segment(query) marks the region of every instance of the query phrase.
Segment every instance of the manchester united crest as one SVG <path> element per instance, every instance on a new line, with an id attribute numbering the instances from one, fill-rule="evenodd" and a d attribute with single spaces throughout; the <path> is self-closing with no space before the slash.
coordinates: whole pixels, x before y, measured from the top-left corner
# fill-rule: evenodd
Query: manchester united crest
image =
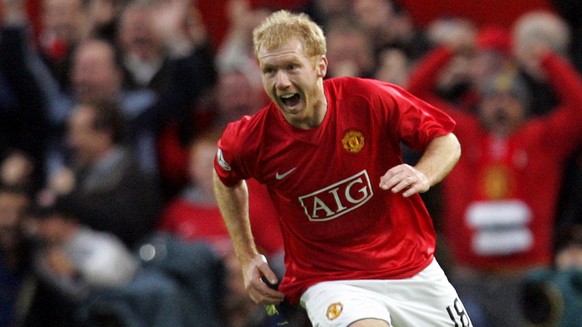
<path id="1" fill-rule="evenodd" d="M 361 151 L 364 146 L 365 142 L 363 134 L 359 131 L 353 131 L 353 130 L 347 132 L 342 139 L 342 144 L 344 149 L 349 152 L 352 153 L 356 153 L 360 151 Z"/>
<path id="2" fill-rule="evenodd" d="M 495 200 L 502 199 L 510 197 L 513 192 L 513 186 L 514 184 L 512 176 L 508 168 L 501 165 L 494 165 L 487 168 L 484 172 L 484 182 L 483 184 L 485 196 L 489 199 L 493 199 Z"/>
<path id="3" fill-rule="evenodd" d="M 326 312 L 326 316 L 328 320 L 332 321 L 339 317 L 343 310 L 343 305 L 341 302 L 337 302 L 329 305 Z"/>

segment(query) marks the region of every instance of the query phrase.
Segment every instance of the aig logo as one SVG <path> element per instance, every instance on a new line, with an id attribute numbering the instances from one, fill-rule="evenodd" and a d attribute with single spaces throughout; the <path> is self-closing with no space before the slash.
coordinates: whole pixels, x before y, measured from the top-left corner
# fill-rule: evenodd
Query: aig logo
<path id="1" fill-rule="evenodd" d="M 332 220 L 353 210 L 361 206 L 374 196 L 367 171 L 363 170 L 355 175 L 325 188 L 306 195 L 300 196 L 299 200 L 304 210 L 310 221 L 316 221 L 318 222 Z"/>

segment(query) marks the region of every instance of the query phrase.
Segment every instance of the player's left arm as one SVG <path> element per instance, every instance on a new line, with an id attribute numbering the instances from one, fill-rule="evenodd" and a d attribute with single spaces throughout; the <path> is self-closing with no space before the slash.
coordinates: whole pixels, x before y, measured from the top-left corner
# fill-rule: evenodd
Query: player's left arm
<path id="1" fill-rule="evenodd" d="M 459 159 L 461 154 L 461 146 L 456 136 L 452 132 L 444 135 L 437 137 L 430 142 L 417 164 L 413 166 L 406 164 L 398 165 L 388 170 L 380 179 L 380 187 L 385 190 L 391 190 L 394 194 L 403 191 L 402 196 L 407 197 L 417 193 L 423 193 L 427 191 L 434 185 L 440 182 L 453 168 Z"/>

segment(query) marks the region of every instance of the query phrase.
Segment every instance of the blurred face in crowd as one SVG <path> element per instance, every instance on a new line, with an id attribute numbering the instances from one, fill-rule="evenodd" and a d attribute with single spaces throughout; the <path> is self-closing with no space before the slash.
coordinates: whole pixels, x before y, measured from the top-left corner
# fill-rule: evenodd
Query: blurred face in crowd
<path id="1" fill-rule="evenodd" d="M 115 60 L 115 53 L 113 47 L 105 41 L 91 40 L 80 45 L 77 49 L 74 55 L 72 67 L 71 78 L 74 92 L 77 99 L 81 101 L 86 101 L 100 99 L 114 99 L 118 96 L 121 89 L 122 73 Z"/>
<path id="2" fill-rule="evenodd" d="M 386 24 L 389 22 L 393 15 L 393 9 L 391 0 L 355 0 L 353 3 L 353 9 L 360 22 L 365 26 L 372 29 L 381 28 L 386 28 Z"/>
<path id="3" fill-rule="evenodd" d="M 155 28 L 153 16 L 155 13 L 151 6 L 133 5 L 129 5 L 123 12 L 120 20 L 119 33 L 119 39 L 121 47 L 126 55 L 132 55 L 144 61 L 148 61 L 154 59 L 159 59 L 162 53 L 163 47 L 159 36 Z"/>
<path id="4" fill-rule="evenodd" d="M 252 114 L 262 106 L 262 90 L 253 87 L 245 75 L 241 73 L 236 72 L 221 74 L 218 81 L 216 98 L 219 112 L 223 119 L 230 122 L 241 118 L 242 116 Z"/>
<path id="5" fill-rule="evenodd" d="M 312 2 L 314 2 L 316 7 L 322 11 L 325 15 L 330 16 L 337 15 L 349 12 L 350 8 L 350 0 L 316 0 Z"/>
<path id="6" fill-rule="evenodd" d="M 525 120 L 526 113 L 526 109 L 521 100 L 509 93 L 505 92 L 495 92 L 497 93 L 487 95 L 482 98 L 479 110 L 481 121 L 485 128 L 493 133 L 502 137 L 508 136 L 515 132 L 522 124 Z"/>
<path id="7" fill-rule="evenodd" d="M 5 250 L 9 251 L 15 248 L 19 244 L 20 236 L 20 226 L 23 215 L 29 204 L 30 200 L 25 194 L 16 193 L 4 191 L 0 191 L 0 250 Z"/>
<path id="8" fill-rule="evenodd" d="M 83 0 L 43 0 L 42 7 L 41 21 L 43 32 L 55 36 L 59 39 L 71 44 L 76 42 L 82 34 L 84 21 L 84 17 Z"/>
<path id="9" fill-rule="evenodd" d="M 327 41 L 328 51 L 326 55 L 329 60 L 332 64 L 329 68 L 329 73 L 330 77 L 347 76 L 358 76 L 363 77 L 364 74 L 372 70 L 374 63 L 372 48 L 366 36 L 356 30 L 333 30 L 328 32 Z"/>
<path id="10" fill-rule="evenodd" d="M 212 177 L 214 158 L 216 154 L 217 150 L 216 142 L 209 139 L 203 139 L 194 143 L 191 147 L 190 152 L 188 172 L 191 180 L 195 182 L 205 193 L 213 197 L 214 193 L 213 188 L 213 181 Z"/>
<path id="11" fill-rule="evenodd" d="M 387 82 L 402 86 L 404 87 L 407 84 L 409 72 L 409 59 L 403 51 L 399 49 L 388 49 L 381 52 L 379 58 L 379 67 L 375 74 L 375 78 Z"/>
<path id="12" fill-rule="evenodd" d="M 67 140 L 69 145 L 73 151 L 76 163 L 82 167 L 89 165 L 99 160 L 104 153 L 112 146 L 112 140 L 109 132 L 96 129 L 94 125 L 95 113 L 94 109 L 87 105 L 78 105 L 73 111 L 69 119 Z"/>
<path id="13" fill-rule="evenodd" d="M 575 244 L 567 247 L 558 252 L 555 259 L 557 269 L 562 271 L 570 269 L 582 269 L 582 244 Z"/>

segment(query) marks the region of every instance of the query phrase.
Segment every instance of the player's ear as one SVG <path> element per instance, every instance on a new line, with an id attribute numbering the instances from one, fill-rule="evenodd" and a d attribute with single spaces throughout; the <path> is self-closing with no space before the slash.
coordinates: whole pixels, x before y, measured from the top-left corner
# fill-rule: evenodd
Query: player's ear
<path id="1" fill-rule="evenodd" d="M 319 77 L 323 78 L 325 77 L 327 72 L 328 60 L 326 56 L 324 55 L 322 55 L 316 64 L 316 69 Z"/>

